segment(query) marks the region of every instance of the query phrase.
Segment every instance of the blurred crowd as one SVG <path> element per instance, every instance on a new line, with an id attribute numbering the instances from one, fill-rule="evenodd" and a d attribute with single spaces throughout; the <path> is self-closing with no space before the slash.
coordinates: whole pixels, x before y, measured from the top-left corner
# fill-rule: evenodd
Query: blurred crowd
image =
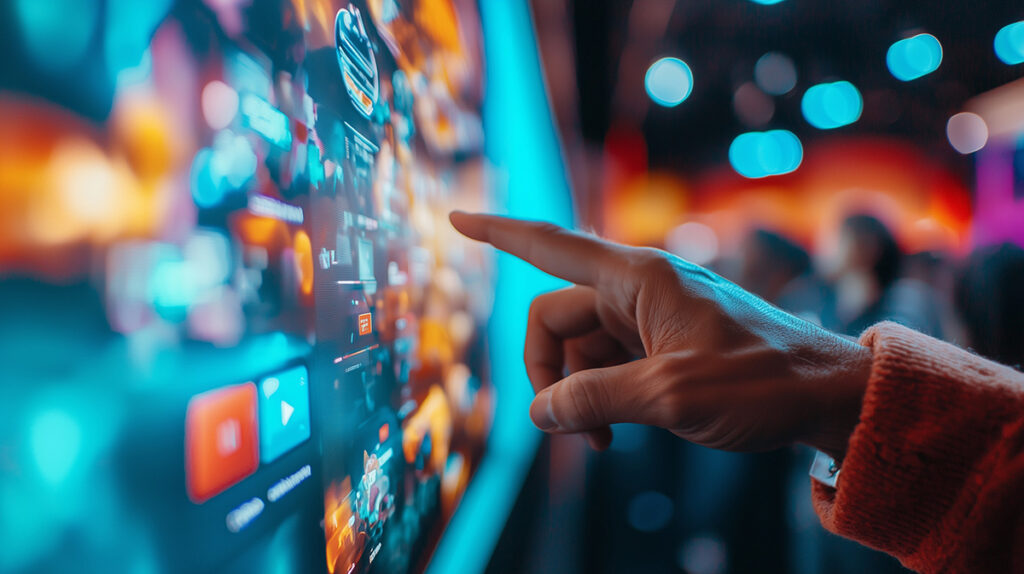
<path id="1" fill-rule="evenodd" d="M 894 321 L 959 345 L 981 355 L 1019 369 L 1024 359 L 1024 249 L 1012 243 L 979 247 L 964 258 L 941 252 L 905 253 L 893 233 L 880 219 L 860 213 L 847 217 L 836 231 L 832 249 L 813 255 L 785 233 L 756 228 L 745 238 L 737 255 L 714 264 L 722 274 L 780 308 L 853 339 L 870 326 L 881 321 Z M 895 559 L 827 533 L 821 528 L 810 504 L 810 482 L 806 475 L 814 453 L 808 448 L 752 455 L 738 456 L 690 446 L 684 474 L 700 474 L 702 483 L 711 485 L 712 498 L 722 502 L 704 514 L 720 537 L 703 557 L 691 558 L 687 569 L 697 574 L 732 572 L 905 572 Z"/>
<path id="2" fill-rule="evenodd" d="M 1018 368 L 1024 360 L 1024 341 L 1020 327 L 1024 322 L 1024 302 L 1019 297 L 1024 288 L 1024 250 L 1012 243 L 980 247 L 962 259 L 945 252 L 904 253 L 889 227 L 872 215 L 856 214 L 845 219 L 838 230 L 833 249 L 814 256 L 785 234 L 760 228 L 750 233 L 734 260 L 722 260 L 717 266 L 724 275 L 778 307 L 844 335 L 856 337 L 868 327 L 881 321 L 893 321 L 970 349 L 983 356 Z"/>

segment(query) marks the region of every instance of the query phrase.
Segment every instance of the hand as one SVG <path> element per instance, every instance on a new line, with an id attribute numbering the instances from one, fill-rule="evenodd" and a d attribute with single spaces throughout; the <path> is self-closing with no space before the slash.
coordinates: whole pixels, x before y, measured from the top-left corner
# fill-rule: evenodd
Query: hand
<path id="1" fill-rule="evenodd" d="M 449 218 L 456 229 L 470 238 L 488 243 L 576 286 L 537 297 L 530 308 L 525 348 L 526 371 L 537 394 L 529 412 L 536 427 L 551 433 L 587 432 L 591 445 L 600 450 L 611 443 L 610 423 L 629 422 L 661 426 L 692 442 L 724 450 L 764 450 L 798 442 L 809 444 L 840 460 L 858 418 L 871 364 L 870 350 L 781 311 L 712 272 L 656 249 L 626 247 L 552 225 L 493 216 L 453 212 Z"/>

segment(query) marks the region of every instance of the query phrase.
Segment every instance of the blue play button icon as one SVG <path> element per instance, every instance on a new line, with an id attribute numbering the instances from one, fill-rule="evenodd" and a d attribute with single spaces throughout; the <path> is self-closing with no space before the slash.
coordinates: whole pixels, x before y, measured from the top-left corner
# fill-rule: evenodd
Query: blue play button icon
<path id="1" fill-rule="evenodd" d="M 260 458 L 262 463 L 269 463 L 303 442 L 310 437 L 310 414 L 308 380 L 308 372 L 305 366 L 298 366 L 260 380 L 259 388 L 260 440 Z"/>

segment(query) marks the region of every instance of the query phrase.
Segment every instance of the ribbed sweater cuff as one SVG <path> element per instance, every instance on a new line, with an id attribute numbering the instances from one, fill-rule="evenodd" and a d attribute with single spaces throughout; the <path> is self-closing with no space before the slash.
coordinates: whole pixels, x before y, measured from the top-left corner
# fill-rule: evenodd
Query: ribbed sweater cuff
<path id="1" fill-rule="evenodd" d="M 851 437 L 837 490 L 814 483 L 815 507 L 826 529 L 894 555 L 914 570 L 940 570 L 963 539 L 957 533 L 973 507 L 984 480 L 992 448 L 998 444 L 1004 425 L 1020 414 L 1020 391 L 1012 392 L 1011 385 L 1019 382 L 1022 374 L 893 323 L 881 323 L 865 332 L 860 342 L 873 350 L 873 364 L 859 423 Z"/>

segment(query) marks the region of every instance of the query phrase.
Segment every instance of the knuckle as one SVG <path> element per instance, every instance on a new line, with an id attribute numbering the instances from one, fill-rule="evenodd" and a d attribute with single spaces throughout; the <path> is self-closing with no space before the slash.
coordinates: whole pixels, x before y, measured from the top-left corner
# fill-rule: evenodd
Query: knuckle
<path id="1" fill-rule="evenodd" d="M 543 299 L 544 295 L 541 295 L 534 298 L 530 304 L 528 312 L 528 323 L 533 324 L 536 320 L 542 316 L 544 303 Z"/>
<path id="2" fill-rule="evenodd" d="M 664 252 L 653 248 L 642 248 L 637 250 L 633 258 L 633 266 L 636 271 L 646 276 L 662 277 L 671 275 L 675 276 L 677 271 L 675 262 L 671 256 Z"/>
<path id="3" fill-rule="evenodd" d="M 535 297 L 530 304 L 527 317 L 529 325 L 539 324 L 541 320 L 551 309 L 555 301 L 556 291 L 549 293 L 543 293 Z"/>
<path id="4" fill-rule="evenodd" d="M 536 326 L 541 327 L 544 323 L 544 318 L 553 311 L 557 311 L 557 307 L 560 300 L 561 291 L 555 291 L 553 292 L 543 293 L 535 297 L 531 302 L 528 311 L 527 320 L 528 326 Z"/>
<path id="5" fill-rule="evenodd" d="M 537 233 L 542 235 L 557 236 L 565 233 L 565 230 L 561 227 L 555 224 L 548 222 L 536 222 L 532 224 L 536 232 Z"/>

